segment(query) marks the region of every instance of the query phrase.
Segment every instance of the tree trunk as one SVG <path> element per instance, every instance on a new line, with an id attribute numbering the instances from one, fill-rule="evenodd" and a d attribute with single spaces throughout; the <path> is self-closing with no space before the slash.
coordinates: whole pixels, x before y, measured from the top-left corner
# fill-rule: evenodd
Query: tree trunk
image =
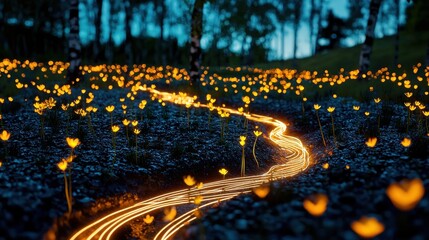
<path id="1" fill-rule="evenodd" d="M 128 65 L 132 65 L 134 61 L 133 60 L 132 41 L 131 28 L 132 8 L 130 1 L 128 0 L 129 1 L 125 1 L 125 32 L 126 34 L 124 43 L 125 45 L 125 51 L 126 61 L 125 61 Z"/>
<path id="2" fill-rule="evenodd" d="M 399 62 L 398 63 L 399 57 L 399 39 L 400 21 L 400 0 L 395 0 L 396 4 L 396 29 L 397 27 L 396 32 L 394 46 L 394 65 L 397 66 Z"/>
<path id="3" fill-rule="evenodd" d="M 101 49 L 100 43 L 101 37 L 101 24 L 102 14 L 103 0 L 97 0 L 95 1 L 96 5 L 96 14 L 94 23 L 95 27 L 95 38 L 93 44 L 93 52 L 95 59 L 96 62 L 100 60 L 101 56 L 100 47 Z"/>
<path id="4" fill-rule="evenodd" d="M 284 24 L 282 22 L 281 27 L 281 58 L 284 62 L 286 60 L 285 47 L 286 30 L 286 28 Z"/>
<path id="5" fill-rule="evenodd" d="M 362 74 L 366 74 L 369 68 L 370 64 L 370 57 L 371 55 L 374 38 L 374 32 L 377 21 L 377 18 L 380 6 L 382 0 L 371 0 L 370 4 L 370 8 L 369 17 L 367 23 L 366 33 L 365 36 L 365 40 L 362 46 L 359 63 L 359 75 L 362 76 Z"/>
<path id="6" fill-rule="evenodd" d="M 79 35 L 79 0 L 70 0 L 70 17 L 69 21 L 70 25 L 70 32 L 68 41 L 69 53 L 69 62 L 70 64 L 68 70 L 68 83 L 72 84 L 72 85 L 76 84 L 79 80 L 80 75 L 79 72 L 79 68 L 81 64 L 81 45 Z"/>
<path id="7" fill-rule="evenodd" d="M 311 0 L 310 3 L 311 3 L 310 6 L 311 10 L 310 11 L 309 23 L 310 33 L 310 37 L 309 39 L 310 41 L 311 55 L 314 55 L 315 51 L 314 32 L 314 19 L 316 15 L 316 11 L 315 0 Z"/>
<path id="8" fill-rule="evenodd" d="M 293 28 L 294 36 L 293 55 L 293 59 L 292 63 L 293 67 L 296 67 L 296 57 L 298 46 L 298 40 L 297 42 L 298 36 L 299 24 L 300 24 L 302 13 L 302 2 L 301 0 L 298 0 L 294 1 L 294 9 Z"/>
<path id="9" fill-rule="evenodd" d="M 190 36 L 191 40 L 190 49 L 190 85 L 196 85 L 200 77 L 201 53 L 201 47 L 200 43 L 202 35 L 203 12 L 203 8 L 205 0 L 195 0 L 194 6 L 192 14 L 191 27 L 191 32 Z"/>

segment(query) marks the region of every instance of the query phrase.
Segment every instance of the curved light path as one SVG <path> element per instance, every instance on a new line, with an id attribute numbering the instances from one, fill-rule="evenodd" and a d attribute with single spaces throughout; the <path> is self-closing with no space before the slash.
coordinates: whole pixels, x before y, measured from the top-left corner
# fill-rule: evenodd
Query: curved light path
<path id="1" fill-rule="evenodd" d="M 194 213 L 197 205 L 193 204 L 195 197 L 202 195 L 203 199 L 199 207 L 201 209 L 232 198 L 242 193 L 248 193 L 254 188 L 258 187 L 273 180 L 293 176 L 306 169 L 309 165 L 310 161 L 309 156 L 307 151 L 299 139 L 283 134 L 286 130 L 286 124 L 276 119 L 262 115 L 252 114 L 244 114 L 234 109 L 217 107 L 216 109 L 232 114 L 243 115 L 250 120 L 274 126 L 274 129 L 270 132 L 269 137 L 274 143 L 281 147 L 285 152 L 285 157 L 282 159 L 276 159 L 277 165 L 272 166 L 266 173 L 260 175 L 231 178 L 204 184 L 203 188 L 199 189 L 195 188 L 184 189 L 167 193 L 139 202 L 132 206 L 116 211 L 89 224 L 81 229 L 70 238 L 70 240 L 81 239 L 115 239 L 114 234 L 118 229 L 134 219 L 139 217 L 143 217 L 147 214 L 151 214 L 167 207 L 187 205 L 186 211 L 160 229 L 154 239 L 170 239 L 181 228 L 188 223 L 196 218 Z M 155 89 L 146 88 L 140 90 L 149 92 L 159 99 L 177 104 L 186 105 L 192 104 L 196 107 L 210 108 L 204 104 L 195 104 L 193 98 L 155 90 Z"/>

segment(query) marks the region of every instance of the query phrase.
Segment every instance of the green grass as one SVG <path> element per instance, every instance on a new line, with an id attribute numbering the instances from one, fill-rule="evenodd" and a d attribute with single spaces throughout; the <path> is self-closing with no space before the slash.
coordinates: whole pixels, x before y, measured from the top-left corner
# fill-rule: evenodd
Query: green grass
<path id="1" fill-rule="evenodd" d="M 336 49 L 310 57 L 299 59 L 297 61 L 297 67 L 301 70 L 312 70 L 320 71 L 327 70 L 333 73 L 337 73 L 341 67 L 348 71 L 353 70 L 358 68 L 359 57 L 361 48 L 361 44 L 353 47 Z M 399 62 L 403 68 L 409 70 L 411 67 L 419 62 L 424 63 L 427 45 L 427 40 L 429 37 L 429 32 L 413 33 L 401 32 L 400 36 L 399 57 Z M 393 69 L 397 66 L 394 66 L 394 35 L 380 39 L 376 39 L 374 42 L 374 46 L 371 58 L 370 70 L 377 70 L 383 67 L 389 67 L 389 69 Z M 257 65 L 257 67 L 266 69 L 275 68 L 293 68 L 292 60 L 288 60 L 283 62 L 279 61 Z"/>

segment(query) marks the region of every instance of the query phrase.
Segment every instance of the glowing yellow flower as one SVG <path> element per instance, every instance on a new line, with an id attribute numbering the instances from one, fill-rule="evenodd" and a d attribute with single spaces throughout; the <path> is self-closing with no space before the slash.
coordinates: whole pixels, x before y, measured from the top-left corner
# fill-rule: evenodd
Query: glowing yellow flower
<path id="1" fill-rule="evenodd" d="M 409 98 L 414 94 L 411 92 L 405 92 L 404 95 L 408 98 Z"/>
<path id="2" fill-rule="evenodd" d="M 130 123 L 130 121 L 126 119 L 125 119 L 122 121 L 123 125 L 128 126 Z"/>
<path id="3" fill-rule="evenodd" d="M 411 139 L 410 138 L 406 138 L 406 137 L 401 141 L 401 145 L 404 147 L 409 147 L 411 144 Z"/>
<path id="4" fill-rule="evenodd" d="M 73 149 L 79 145 L 80 143 L 79 139 L 78 138 L 74 138 L 66 137 L 67 144 Z"/>
<path id="5" fill-rule="evenodd" d="M 116 133 L 117 132 L 121 129 L 120 128 L 118 125 L 114 125 L 111 127 L 112 131 L 112 132 Z"/>
<path id="6" fill-rule="evenodd" d="M 411 105 L 410 107 L 409 105 L 409 110 L 412 111 L 413 111 L 417 108 L 416 107 L 415 105 Z"/>
<path id="7" fill-rule="evenodd" d="M 386 193 L 392 202 L 394 206 L 400 210 L 404 211 L 408 211 L 413 209 L 420 201 L 424 195 L 425 191 L 423 183 L 421 179 L 416 178 L 411 180 L 406 179 L 401 181 L 397 183 L 393 183 L 387 188 Z"/>
<path id="8" fill-rule="evenodd" d="M 194 186 L 198 189 L 202 189 L 204 185 L 203 182 L 200 182 Z"/>
<path id="9" fill-rule="evenodd" d="M 409 102 L 404 102 L 404 104 L 407 108 L 408 107 L 412 104 Z"/>
<path id="10" fill-rule="evenodd" d="M 165 208 L 164 211 L 165 216 L 164 216 L 163 220 L 166 222 L 172 221 L 175 217 L 177 213 L 177 211 L 175 207 L 173 206 L 171 207 Z"/>
<path id="11" fill-rule="evenodd" d="M 108 111 L 110 113 L 114 111 L 115 107 L 113 105 L 109 105 L 111 106 L 108 106 L 105 108 L 107 112 Z"/>
<path id="12" fill-rule="evenodd" d="M 376 104 L 377 104 L 381 102 L 381 99 L 379 98 L 375 98 L 374 101 Z"/>
<path id="13" fill-rule="evenodd" d="M 377 220 L 376 218 L 372 217 L 364 217 L 366 216 L 362 217 L 358 220 L 351 223 L 351 227 L 353 231 L 363 238 L 372 238 L 380 234 L 384 231 L 384 225 Z"/>
<path id="14" fill-rule="evenodd" d="M 305 199 L 303 202 L 303 207 L 312 215 L 317 217 L 320 216 L 326 211 L 328 202 L 328 197 L 324 194 L 313 194 Z"/>
<path id="15" fill-rule="evenodd" d="M 57 162 L 57 166 L 61 171 L 65 171 L 67 169 L 67 165 L 68 165 L 67 161 L 64 160 L 60 161 L 58 164 Z"/>
<path id="16" fill-rule="evenodd" d="M 240 145 L 244 147 L 246 139 L 246 136 L 240 136 Z"/>
<path id="17" fill-rule="evenodd" d="M 367 146 L 371 148 L 375 147 L 375 146 L 377 142 L 377 138 L 375 137 L 371 137 L 373 138 L 367 138 L 369 139 L 365 142 Z"/>
<path id="18" fill-rule="evenodd" d="M 324 163 L 322 166 L 323 169 L 328 169 L 329 167 L 329 163 Z"/>
<path id="19" fill-rule="evenodd" d="M 353 106 L 353 109 L 356 111 L 360 110 L 360 106 Z"/>
<path id="20" fill-rule="evenodd" d="M 264 198 L 269 194 L 270 190 L 270 186 L 268 185 L 263 185 L 256 188 L 253 188 L 252 190 L 254 194 L 258 196 L 258 197 L 262 199 L 263 198 Z"/>
<path id="21" fill-rule="evenodd" d="M 252 133 L 254 133 L 256 137 L 258 137 L 262 135 L 262 132 L 261 131 L 257 131 L 257 130 Z"/>
<path id="22" fill-rule="evenodd" d="M 8 141 L 10 137 L 11 134 L 7 131 L 5 130 L 4 129 L 0 135 L 0 139 L 3 141 Z"/>
<path id="23" fill-rule="evenodd" d="M 366 116 L 369 116 L 370 114 L 370 112 L 366 112 L 368 111 L 364 112 L 365 117 Z"/>
<path id="24" fill-rule="evenodd" d="M 136 127 L 138 125 L 138 121 L 137 120 L 133 120 L 131 123 L 133 127 Z"/>
<path id="25" fill-rule="evenodd" d="M 201 202 L 203 201 L 203 196 L 196 196 L 194 199 L 194 204 L 198 205 L 202 203 Z"/>
<path id="26" fill-rule="evenodd" d="M 336 107 L 328 107 L 327 111 L 331 113 L 334 112 L 335 108 Z"/>
<path id="27" fill-rule="evenodd" d="M 318 104 L 314 104 L 314 109 L 316 110 L 318 110 L 322 107 Z"/>
<path id="28" fill-rule="evenodd" d="M 186 176 L 184 176 L 183 179 L 186 185 L 188 186 L 192 186 L 196 184 L 196 182 L 194 178 L 192 176 L 188 175 Z"/>
<path id="29" fill-rule="evenodd" d="M 151 224 L 153 222 L 154 218 L 154 216 L 152 216 L 148 214 L 147 214 L 143 220 L 146 224 Z"/>
<path id="30" fill-rule="evenodd" d="M 61 160 L 68 162 L 66 163 L 71 163 L 76 157 L 76 155 L 70 155 L 66 158 Z"/>
<path id="31" fill-rule="evenodd" d="M 428 117 L 429 115 L 429 111 L 423 111 L 422 114 L 423 112 L 424 116 Z"/>
<path id="32" fill-rule="evenodd" d="M 140 134 L 141 131 L 140 130 L 136 128 L 136 129 L 133 130 L 134 134 L 136 135 Z"/>
<path id="33" fill-rule="evenodd" d="M 223 168 L 219 170 L 219 173 L 224 176 L 228 173 L 228 170 L 224 168 Z"/>
<path id="34" fill-rule="evenodd" d="M 142 111 L 144 109 L 147 103 L 147 101 L 146 100 L 142 100 L 139 104 L 139 107 Z"/>

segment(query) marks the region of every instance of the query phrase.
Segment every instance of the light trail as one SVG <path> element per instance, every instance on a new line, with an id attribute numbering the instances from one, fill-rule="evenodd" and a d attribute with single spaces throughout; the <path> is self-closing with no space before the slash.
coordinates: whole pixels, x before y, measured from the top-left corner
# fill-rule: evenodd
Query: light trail
<path id="1" fill-rule="evenodd" d="M 252 191 L 252 189 L 274 180 L 287 177 L 291 177 L 308 168 L 310 161 L 309 155 L 306 149 L 298 138 L 285 135 L 286 124 L 279 120 L 267 116 L 255 114 L 244 114 L 234 109 L 222 107 L 217 107 L 216 109 L 238 115 L 242 115 L 250 120 L 274 126 L 274 129 L 269 133 L 269 138 L 285 152 L 285 157 L 281 159 L 275 159 L 277 164 L 273 166 L 265 173 L 260 175 L 231 178 L 207 183 L 205 183 L 202 189 L 192 188 L 169 192 L 140 202 L 126 208 L 118 210 L 91 223 L 81 229 L 69 238 L 70 240 L 93 239 L 114 239 L 114 233 L 121 227 L 136 218 L 141 217 L 167 207 L 186 205 L 192 206 L 195 197 L 202 195 L 203 199 L 198 209 L 202 209 L 232 198 L 242 193 L 247 193 Z M 191 209 L 193 210 L 186 211 L 159 230 L 154 239 L 158 240 L 170 239 L 179 230 L 188 223 L 197 218 L 193 215 L 196 208 Z M 191 104 L 197 107 L 210 108 L 205 104 L 195 104 L 193 98 L 188 96 L 182 96 L 149 88 L 141 88 L 142 91 L 146 91 L 151 93 L 159 99 L 164 101 L 182 105 L 187 105 Z"/>

